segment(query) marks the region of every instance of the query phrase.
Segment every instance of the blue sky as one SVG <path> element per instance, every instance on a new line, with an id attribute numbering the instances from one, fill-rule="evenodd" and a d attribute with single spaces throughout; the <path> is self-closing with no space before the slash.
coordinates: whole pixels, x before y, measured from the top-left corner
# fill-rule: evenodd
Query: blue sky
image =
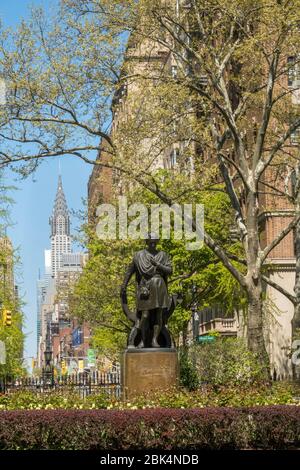
<path id="1" fill-rule="evenodd" d="M 42 164 L 34 175 L 23 181 L 16 180 L 12 183 L 19 188 L 12 194 L 15 201 L 12 213 L 12 219 L 14 226 L 10 228 L 8 234 L 11 238 L 15 247 L 19 247 L 19 253 L 22 264 L 18 278 L 18 282 L 21 293 L 26 304 L 24 308 L 26 341 L 24 356 L 29 357 L 36 356 L 36 283 L 39 268 L 43 269 L 44 261 L 44 249 L 51 247 L 49 236 L 50 232 L 49 221 L 54 201 L 59 171 L 58 158 Z M 82 209 L 82 198 L 86 198 L 88 178 L 91 172 L 90 166 L 70 156 L 65 156 L 60 158 L 61 173 L 65 192 L 69 208 L 76 210 Z M 56 0 L 36 0 L 32 1 L 20 0 L 0 0 L 0 17 L 3 25 L 13 27 L 23 18 L 27 18 L 30 5 L 44 6 L 46 10 L 52 8 Z M 73 224 L 73 228 L 79 223 L 75 220 Z"/>

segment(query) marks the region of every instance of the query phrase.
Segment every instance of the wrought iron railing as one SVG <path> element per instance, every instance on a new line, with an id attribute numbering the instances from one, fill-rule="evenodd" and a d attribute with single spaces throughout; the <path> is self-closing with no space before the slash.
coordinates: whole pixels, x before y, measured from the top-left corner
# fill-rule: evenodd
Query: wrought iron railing
<path id="1" fill-rule="evenodd" d="M 7 393 L 13 393 L 17 391 L 27 390 L 39 393 L 43 393 L 51 391 L 73 391 L 78 393 L 83 399 L 87 396 L 103 393 L 113 398 L 119 398 L 121 395 L 121 388 L 120 373 L 118 372 L 106 373 L 95 372 L 91 373 L 80 373 L 55 377 L 51 380 L 46 380 L 41 377 L 29 377 L 15 378 L 5 377 L 0 380 L 2 392 Z"/>

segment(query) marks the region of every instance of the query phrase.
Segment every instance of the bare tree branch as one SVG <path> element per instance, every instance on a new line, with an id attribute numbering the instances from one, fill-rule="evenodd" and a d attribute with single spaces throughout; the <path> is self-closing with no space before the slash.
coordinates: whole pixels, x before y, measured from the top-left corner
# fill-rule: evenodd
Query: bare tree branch
<path id="1" fill-rule="evenodd" d="M 293 304 L 294 305 L 296 305 L 296 297 L 288 292 L 288 291 L 281 286 L 276 283 L 266 276 L 264 275 L 263 274 L 262 278 L 264 282 L 265 282 L 272 287 L 289 299 Z"/>
<path id="2" fill-rule="evenodd" d="M 271 251 L 285 238 L 290 231 L 294 229 L 299 222 L 300 220 L 300 216 L 298 217 L 293 219 L 283 231 L 276 237 L 273 240 L 260 254 L 258 260 L 258 266 L 260 267 L 263 263 Z"/>

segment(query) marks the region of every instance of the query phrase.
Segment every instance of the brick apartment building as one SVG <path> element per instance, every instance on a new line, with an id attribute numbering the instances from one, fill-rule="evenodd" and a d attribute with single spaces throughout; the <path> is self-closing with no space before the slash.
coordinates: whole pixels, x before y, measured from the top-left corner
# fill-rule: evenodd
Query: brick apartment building
<path id="1" fill-rule="evenodd" d="M 291 321 L 294 314 L 294 306 L 285 296 L 270 286 L 266 284 L 266 310 L 270 310 L 267 320 L 265 331 L 266 346 L 270 357 L 272 373 L 279 377 L 283 378 L 291 375 L 291 362 L 289 356 L 291 345 Z M 260 226 L 262 247 L 266 246 L 286 227 L 293 216 L 293 207 L 288 203 L 286 198 L 271 194 L 262 191 L 260 198 Z M 172 55 L 162 47 L 149 41 L 139 42 L 130 37 L 124 62 L 130 69 L 132 73 L 151 68 L 154 63 L 156 68 L 168 69 L 171 74 L 176 73 L 176 67 L 172 59 Z M 269 277 L 288 291 L 293 294 L 295 279 L 295 266 L 294 235 L 291 231 L 269 254 L 267 260 Z M 244 336 L 245 332 L 244 322 L 240 315 L 235 315 L 228 321 L 224 318 L 221 310 L 212 307 L 209 312 L 197 312 L 197 332 L 193 333 L 201 336 L 213 329 L 219 331 L 224 335 L 235 336 Z M 93 224 L 96 219 L 96 207 L 101 202 L 108 202 L 112 194 L 115 181 L 115 175 L 113 170 L 95 166 L 91 175 L 88 188 L 89 218 Z M 114 97 L 112 108 L 113 121 L 111 131 L 112 139 L 117 135 L 119 123 L 131 112 L 132 104 L 139 89 L 136 84 L 122 81 L 122 85 Z M 161 159 L 156 164 L 156 168 L 166 168 L 171 170 L 178 164 L 179 146 L 174 145 L 167 149 Z M 273 173 L 268 170 L 264 176 L 266 182 L 280 189 L 286 184 L 284 175 L 275 178 Z M 300 65 L 298 69 L 287 77 L 282 78 L 288 82 L 290 88 L 300 86 Z M 300 105 L 300 100 L 297 94 L 291 93 L 291 103 Z M 99 157 L 105 162 L 105 144 L 100 149 Z"/>

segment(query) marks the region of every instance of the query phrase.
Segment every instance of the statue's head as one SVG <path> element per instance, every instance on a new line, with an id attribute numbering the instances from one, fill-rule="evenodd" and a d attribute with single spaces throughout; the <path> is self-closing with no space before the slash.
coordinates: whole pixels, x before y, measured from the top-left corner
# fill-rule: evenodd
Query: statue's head
<path id="1" fill-rule="evenodd" d="M 147 236 L 146 240 L 145 240 L 148 247 L 149 248 L 155 249 L 159 241 L 159 237 L 158 234 L 154 233 L 149 233 Z"/>

